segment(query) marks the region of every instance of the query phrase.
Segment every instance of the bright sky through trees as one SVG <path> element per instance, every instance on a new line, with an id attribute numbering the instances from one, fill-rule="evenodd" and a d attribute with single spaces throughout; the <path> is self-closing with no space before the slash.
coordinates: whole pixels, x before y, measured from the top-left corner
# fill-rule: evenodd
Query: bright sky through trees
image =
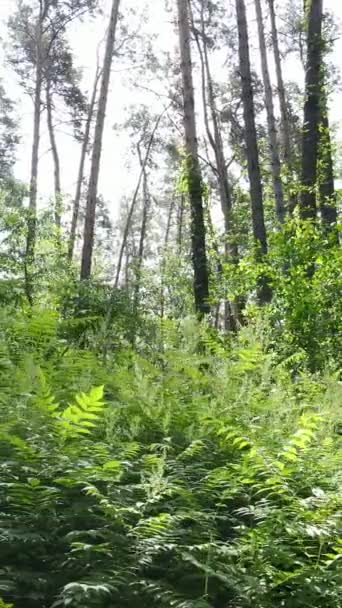
<path id="1" fill-rule="evenodd" d="M 127 106 L 138 101 L 153 106 L 158 110 L 166 101 L 142 87 L 133 89 L 127 80 L 134 75 L 135 65 L 139 63 L 139 56 L 129 60 L 122 58 L 114 58 L 112 70 L 111 91 L 108 105 L 100 177 L 100 192 L 108 203 L 113 218 L 117 216 L 120 200 L 124 194 L 130 194 L 135 185 L 132 181 L 132 175 L 138 172 L 138 163 L 130 152 L 130 141 L 123 129 L 114 129 L 115 124 L 119 124 L 125 120 Z M 75 54 L 77 66 L 82 69 L 84 89 L 90 90 L 96 67 L 97 49 L 103 50 L 103 41 L 107 24 L 110 0 L 102 0 L 103 14 L 94 19 L 72 25 L 69 32 L 69 39 Z M 137 10 L 137 15 L 133 19 L 139 28 L 155 36 L 154 47 L 164 51 L 174 52 L 177 42 L 176 33 L 171 14 L 165 10 L 163 0 L 126 0 L 121 10 L 127 15 L 132 8 Z M 16 166 L 16 176 L 25 182 L 29 181 L 29 160 L 31 148 L 32 126 L 32 104 L 17 84 L 16 76 L 6 64 L 4 70 L 9 94 L 18 101 L 16 108 L 19 116 L 22 138 L 19 157 Z M 75 188 L 77 165 L 74 160 L 80 155 L 80 147 L 74 140 L 70 129 L 61 119 L 56 129 L 58 144 L 61 150 L 63 192 L 72 197 Z M 53 190 L 52 173 L 52 163 L 47 129 L 43 124 L 40 158 L 40 169 L 39 190 L 40 196 L 45 198 L 51 195 Z M 256 71 L 260 71 L 260 63 L 255 26 L 255 15 L 252 3 L 247 3 L 250 29 L 252 33 L 251 40 L 251 48 L 253 67 Z M 331 122 L 338 132 L 338 139 L 342 138 L 342 113 L 341 92 L 337 89 L 331 100 Z M 290 58 L 285 61 L 284 77 L 296 78 L 300 84 L 304 77 L 303 70 L 296 60 Z M 15 8 L 16 0 L 2 0 L 0 7 L 0 20 L 3 25 L 3 39 L 6 43 L 6 21 Z M 338 22 L 342 22 L 342 0 L 325 0 L 325 8 L 333 13 Z M 335 65 L 342 68 L 342 39 L 335 41 L 335 48 L 331 59 Z M 157 80 L 149 85 L 151 90 L 163 94 L 168 93 L 165 85 Z M 223 75 L 226 67 L 218 62 L 216 69 Z M 197 105 L 197 111 L 201 112 L 200 100 Z M 199 98 L 199 82 L 195 92 Z M 270 53 L 270 63 L 273 68 L 272 58 Z"/>

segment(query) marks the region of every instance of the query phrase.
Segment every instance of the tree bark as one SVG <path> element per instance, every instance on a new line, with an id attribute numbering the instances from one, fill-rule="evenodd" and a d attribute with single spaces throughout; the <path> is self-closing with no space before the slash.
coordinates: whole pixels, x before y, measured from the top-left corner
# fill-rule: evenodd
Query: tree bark
<path id="1" fill-rule="evenodd" d="M 210 312 L 209 297 L 209 282 L 206 250 L 205 229 L 202 194 L 202 177 L 199 163 L 195 113 L 195 107 L 192 72 L 189 16 L 188 0 L 177 0 L 178 10 L 179 37 L 183 91 L 183 100 L 185 143 L 187 168 L 188 188 L 191 212 L 191 231 L 192 259 L 194 274 L 194 291 L 195 309 L 200 316 Z"/>
<path id="2" fill-rule="evenodd" d="M 224 154 L 224 149 L 214 91 L 210 65 L 204 19 L 204 13 L 207 6 L 207 1 L 202 1 L 200 14 L 201 24 L 201 44 L 199 36 L 192 19 L 193 30 L 199 53 L 201 65 L 202 79 L 202 94 L 204 110 L 205 124 L 208 139 L 215 155 L 216 169 L 215 174 L 218 183 L 221 207 L 224 220 L 225 236 L 225 241 L 224 245 L 225 251 L 225 260 L 237 265 L 239 261 L 238 248 L 234 238 L 233 211 L 230 182 L 229 182 L 227 166 Z M 238 301 L 235 300 L 230 303 L 225 301 L 225 329 L 235 331 L 242 322 L 240 306 Z M 213 127 L 213 134 L 211 131 L 209 120 L 207 104 L 209 107 L 211 119 Z"/>
<path id="3" fill-rule="evenodd" d="M 322 0 L 311 0 L 308 13 L 307 56 L 305 82 L 304 120 L 302 142 L 302 171 L 301 182 L 302 190 L 300 200 L 300 214 L 302 219 L 315 220 L 317 213 L 316 190 L 319 140 L 319 131 L 321 114 L 320 109 L 322 98 L 321 74 L 322 66 L 322 30 L 323 4 Z"/>
<path id="4" fill-rule="evenodd" d="M 325 94 L 322 94 L 320 140 L 319 144 L 320 178 L 319 190 L 320 192 L 320 207 L 322 223 L 328 231 L 336 224 L 338 219 L 337 214 L 337 205 L 336 194 L 334 184 L 334 174 L 331 139 L 327 100 Z"/>
<path id="5" fill-rule="evenodd" d="M 281 168 L 277 137 L 276 121 L 275 117 L 273 99 L 273 94 L 269 70 L 262 10 L 261 4 L 261 0 L 255 0 L 255 4 L 257 20 L 260 53 L 261 59 L 261 67 L 264 89 L 268 134 L 269 152 L 274 193 L 275 197 L 276 219 L 282 224 L 284 220 L 285 212 L 283 188 L 281 176 Z"/>
<path id="6" fill-rule="evenodd" d="M 73 204 L 73 208 L 71 226 L 68 247 L 68 258 L 70 262 L 72 262 L 76 238 L 77 225 L 78 221 L 80 204 L 81 198 L 85 164 L 90 137 L 90 132 L 94 111 L 99 80 L 101 75 L 101 70 L 97 68 L 93 86 L 92 94 L 88 108 L 88 112 L 84 135 L 82 143 L 80 160 L 75 196 Z"/>
<path id="7" fill-rule="evenodd" d="M 120 0 L 113 0 L 107 37 L 100 92 L 96 121 L 89 182 L 86 206 L 86 213 L 84 231 L 84 237 L 81 266 L 81 280 L 88 279 L 91 274 L 92 257 L 94 242 L 95 218 L 98 185 L 104 126 L 112 62 L 116 33 L 119 12 Z"/>
<path id="8" fill-rule="evenodd" d="M 266 255 L 268 250 L 267 241 L 267 236 L 264 217 L 263 196 L 255 120 L 255 112 L 250 60 L 248 34 L 246 11 L 244 0 L 236 0 L 236 5 L 239 45 L 239 60 L 245 130 L 245 137 L 250 193 L 252 223 L 253 235 L 256 247 L 256 259 L 259 260 L 262 256 Z M 258 299 L 261 304 L 267 303 L 271 298 L 271 291 L 266 278 L 262 276 L 259 281 L 258 288 Z"/>
<path id="9" fill-rule="evenodd" d="M 284 83 L 281 58 L 279 46 L 278 33 L 274 3 L 274 0 L 268 0 L 271 22 L 271 31 L 273 52 L 276 71 L 277 83 L 277 90 L 280 108 L 281 124 L 281 137 L 283 148 L 283 157 L 287 170 L 288 175 L 291 181 L 294 177 L 293 164 L 293 157 L 291 149 L 291 144 L 290 125 L 288 113 L 286 95 Z M 292 213 L 296 203 L 295 197 L 289 195 L 288 199 L 289 205 L 289 212 Z"/>
<path id="10" fill-rule="evenodd" d="M 47 120 L 48 130 L 50 141 L 54 165 L 54 183 L 55 203 L 54 214 L 56 227 L 60 230 L 61 224 L 61 186 L 60 163 L 56 140 L 53 122 L 52 96 L 50 82 L 47 82 L 46 87 L 46 100 Z"/>
<path id="11" fill-rule="evenodd" d="M 31 172 L 30 179 L 29 202 L 25 261 L 24 265 L 25 279 L 25 290 L 28 301 L 32 305 L 33 299 L 32 265 L 34 261 L 36 238 L 37 210 L 38 172 L 39 152 L 41 117 L 41 101 L 43 81 L 43 61 L 41 45 L 42 41 L 42 30 L 44 14 L 42 6 L 40 12 L 38 19 L 36 37 L 36 62 L 35 81 L 34 104 L 33 135 L 31 159 Z"/>

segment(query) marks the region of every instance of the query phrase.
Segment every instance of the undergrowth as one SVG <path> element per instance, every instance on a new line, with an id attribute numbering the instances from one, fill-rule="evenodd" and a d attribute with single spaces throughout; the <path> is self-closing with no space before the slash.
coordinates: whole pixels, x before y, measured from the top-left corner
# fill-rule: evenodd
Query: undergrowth
<path id="1" fill-rule="evenodd" d="M 189 318 L 179 323 L 165 321 L 155 335 L 155 340 L 133 350 L 121 336 L 114 338 L 119 346 L 103 353 L 98 343 L 91 345 L 91 327 L 87 339 L 66 341 L 65 326 L 69 321 L 50 309 L 38 309 L 25 313 L 3 308 L 0 323 L 1 415 L 0 438 L 1 464 L 0 503 L 0 596 L 16 608 L 100 607 L 155 608 L 268 608 L 283 607 L 341 608 L 342 561 L 341 515 L 342 445 L 338 407 L 341 391 L 338 374 L 309 374 L 300 355 L 280 360 L 256 326 L 242 329 L 238 337 L 226 341 Z"/>

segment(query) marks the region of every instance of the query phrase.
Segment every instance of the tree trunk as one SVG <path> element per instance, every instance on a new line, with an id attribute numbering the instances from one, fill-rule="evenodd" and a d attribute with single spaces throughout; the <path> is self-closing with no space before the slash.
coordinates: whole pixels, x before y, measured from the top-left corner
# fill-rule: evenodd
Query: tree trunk
<path id="1" fill-rule="evenodd" d="M 89 182 L 86 206 L 86 213 L 84 231 L 84 237 L 81 266 L 81 279 L 88 279 L 91 274 L 92 257 L 94 241 L 95 217 L 97 198 L 97 194 L 102 148 L 102 142 L 109 86 L 111 69 L 119 11 L 120 0 L 113 0 L 107 37 L 100 92 L 96 121 Z"/>
<path id="2" fill-rule="evenodd" d="M 118 288 L 119 284 L 121 270 L 124 252 L 126 245 L 128 235 L 136 203 L 144 173 L 149 157 L 153 143 L 155 135 L 159 126 L 162 117 L 168 108 L 165 108 L 162 112 L 158 117 L 155 124 L 148 143 L 144 159 L 142 163 L 137 185 L 133 196 L 131 204 L 129 209 L 125 227 L 119 254 L 118 263 L 117 267 L 115 280 L 114 285 L 115 289 Z"/>
<path id="3" fill-rule="evenodd" d="M 185 135 L 185 145 L 187 157 L 187 168 L 188 188 L 191 211 L 191 230 L 192 258 L 194 273 L 194 297 L 196 311 L 201 315 L 210 313 L 209 296 L 209 282 L 205 238 L 205 228 L 202 195 L 202 179 L 198 155 L 198 150 L 195 115 L 195 107 L 192 72 L 188 0 L 177 0 L 179 28 L 179 36 L 183 90 L 184 125 Z"/>
<path id="4" fill-rule="evenodd" d="M 284 202 L 283 187 L 281 177 L 281 169 L 280 160 L 277 137 L 276 123 L 273 100 L 273 94 L 269 70 L 262 10 L 261 4 L 261 0 L 255 0 L 255 4 L 257 20 L 260 53 L 261 59 L 261 67 L 264 89 L 267 120 L 268 135 L 269 151 L 273 184 L 273 188 L 275 197 L 276 217 L 281 224 L 284 220 L 285 212 Z"/>
<path id="5" fill-rule="evenodd" d="M 60 163 L 55 134 L 53 122 L 52 96 L 51 91 L 50 82 L 47 82 L 46 87 L 46 98 L 47 120 L 48 129 L 54 165 L 54 181 L 55 203 L 55 207 L 54 211 L 56 228 L 60 229 L 61 225 L 61 186 L 60 167 Z"/>
<path id="6" fill-rule="evenodd" d="M 256 247 L 256 255 L 257 261 L 268 252 L 266 228 L 264 217 L 263 196 L 255 120 L 255 114 L 253 90 L 251 73 L 247 24 L 246 15 L 246 10 L 244 0 L 236 0 L 236 4 L 239 46 L 239 61 L 242 92 L 242 96 L 245 130 L 245 137 L 250 193 L 252 223 L 253 235 Z M 259 279 L 258 292 L 258 299 L 261 304 L 268 302 L 271 297 L 271 291 L 264 276 Z"/>
<path id="7" fill-rule="evenodd" d="M 94 112 L 99 79 L 101 75 L 101 70 L 97 68 L 91 97 L 89 105 L 83 141 L 82 140 L 81 154 L 75 196 L 73 204 L 73 208 L 71 225 L 68 248 L 68 258 L 70 262 L 72 261 L 76 239 L 76 235 L 79 212 L 81 198 L 85 164 L 90 137 L 90 130 Z"/>
<path id="8" fill-rule="evenodd" d="M 173 192 L 169 208 L 167 222 L 164 240 L 164 249 L 166 250 L 168 246 L 171 228 L 172 223 L 172 219 L 174 211 L 175 203 L 175 192 Z"/>
<path id="9" fill-rule="evenodd" d="M 283 76 L 281 57 L 279 48 L 278 33 L 274 4 L 274 0 L 268 0 L 271 20 L 271 29 L 272 43 L 277 81 L 277 90 L 280 108 L 281 124 L 281 137 L 283 148 L 283 156 L 290 181 L 292 181 L 294 176 L 293 165 L 293 157 L 291 149 L 291 144 L 290 125 L 287 106 L 286 95 Z M 289 201 L 289 209 L 290 213 L 293 212 L 296 202 L 295 197 L 290 195 L 288 199 Z"/>
<path id="10" fill-rule="evenodd" d="M 322 222 L 328 231 L 336 224 L 338 219 L 337 214 L 337 203 L 334 182 L 334 174 L 331 139 L 326 94 L 322 94 L 320 138 L 319 144 L 320 178 L 319 188 L 320 194 L 320 207 Z"/>
<path id="11" fill-rule="evenodd" d="M 34 105 L 33 140 L 32 145 L 30 187 L 29 192 L 29 203 L 25 261 L 24 265 L 25 275 L 25 290 L 28 301 L 31 305 L 33 301 L 32 267 L 34 259 L 36 239 L 37 207 L 38 169 L 40 135 L 41 113 L 41 100 L 43 81 L 43 61 L 41 47 L 43 14 L 40 14 L 37 26 L 36 51 L 36 63 L 35 82 Z"/>
<path id="12" fill-rule="evenodd" d="M 141 281 L 141 277 L 145 246 L 148 218 L 151 200 L 149 191 L 146 167 L 146 163 L 144 163 L 141 153 L 140 145 L 138 143 L 138 154 L 141 168 L 143 172 L 143 202 L 142 219 L 138 251 L 137 260 L 135 271 L 135 278 L 134 295 L 133 310 L 135 315 L 139 306 L 139 300 Z"/>
<path id="13" fill-rule="evenodd" d="M 307 55 L 305 85 L 304 123 L 303 128 L 302 151 L 302 177 L 301 181 L 302 189 L 300 201 L 300 214 L 303 219 L 315 220 L 317 212 L 316 193 L 320 118 L 321 116 L 320 109 L 322 98 L 321 93 L 322 89 L 321 82 L 322 56 L 322 19 L 323 13 L 322 0 L 311 0 L 308 13 Z"/>
<path id="14" fill-rule="evenodd" d="M 225 236 L 224 248 L 225 252 L 224 256 L 225 260 L 237 264 L 239 260 L 238 255 L 238 248 L 236 242 L 234 242 L 231 191 L 228 176 L 227 166 L 224 155 L 223 144 L 219 122 L 211 74 L 205 31 L 204 18 L 205 3 L 203 2 L 201 6 L 201 36 L 203 47 L 202 48 L 198 33 L 193 22 L 193 30 L 199 53 L 201 65 L 202 79 L 202 92 L 204 116 L 204 120 L 208 139 L 214 153 L 216 165 L 214 173 L 218 183 L 221 208 L 224 220 Z M 225 311 L 230 313 L 225 316 L 225 329 L 236 330 L 241 322 L 240 306 L 237 300 L 231 303 L 225 302 Z M 207 104 L 209 106 L 211 118 L 213 126 L 213 134 L 210 127 Z M 219 255 L 219 249 L 217 245 L 217 255 Z M 220 264 L 221 269 L 220 272 L 222 275 L 222 264 Z M 208 101 L 207 98 L 207 89 L 208 91 Z"/>
<path id="15" fill-rule="evenodd" d="M 177 243 L 179 251 L 180 252 L 181 252 L 183 243 L 183 225 L 184 221 L 185 203 L 185 198 L 184 193 L 181 193 L 178 201 L 177 212 Z"/>

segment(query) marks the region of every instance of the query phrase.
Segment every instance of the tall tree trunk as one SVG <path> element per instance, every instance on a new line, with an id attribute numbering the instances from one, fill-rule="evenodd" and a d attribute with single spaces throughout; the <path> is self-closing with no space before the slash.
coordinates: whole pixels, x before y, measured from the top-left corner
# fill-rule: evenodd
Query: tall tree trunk
<path id="1" fill-rule="evenodd" d="M 205 229 L 202 194 L 202 177 L 199 163 L 195 113 L 195 107 L 192 72 L 189 16 L 188 0 L 177 0 L 179 28 L 179 38 L 183 92 L 185 142 L 187 167 L 188 187 L 191 211 L 191 230 L 192 258 L 194 273 L 194 297 L 196 311 L 201 315 L 210 313 L 209 296 L 209 282 L 205 238 Z"/>
<path id="2" fill-rule="evenodd" d="M 293 165 L 293 157 L 291 149 L 291 143 L 290 126 L 284 82 L 281 58 L 279 46 L 278 33 L 274 3 L 274 0 L 268 0 L 271 20 L 271 31 L 273 52 L 276 71 L 277 83 L 277 90 L 280 108 L 281 124 L 281 137 L 283 148 L 283 156 L 290 180 L 293 180 L 294 176 Z M 295 198 L 292 194 L 289 197 L 289 209 L 290 213 L 293 212 L 296 202 Z"/>
<path id="3" fill-rule="evenodd" d="M 326 94 L 323 91 L 321 106 L 321 119 L 319 149 L 320 173 L 320 181 L 319 185 L 320 197 L 320 207 L 322 222 L 328 231 L 336 224 L 338 219 L 337 214 L 337 205 L 336 194 L 334 184 L 334 173 L 332 151 L 331 137 Z"/>
<path id="4" fill-rule="evenodd" d="M 143 172 L 143 201 L 142 218 L 139 243 L 135 272 L 134 300 L 133 307 L 134 313 L 137 312 L 139 305 L 139 299 L 141 282 L 141 278 L 144 255 L 148 218 L 151 200 L 148 185 L 148 181 L 146 167 L 141 153 L 140 144 L 137 145 L 138 153 L 140 165 Z"/>
<path id="5" fill-rule="evenodd" d="M 54 182 L 55 204 L 54 212 L 55 218 L 55 223 L 58 230 L 61 226 L 61 186 L 60 163 L 56 140 L 53 122 L 53 106 L 50 81 L 46 83 L 46 100 L 47 120 L 48 130 L 50 141 L 54 165 Z"/>
<path id="6" fill-rule="evenodd" d="M 229 261 L 234 264 L 238 264 L 239 259 L 238 254 L 238 248 L 234 238 L 234 231 L 232 213 L 232 205 L 231 190 L 228 177 L 228 172 L 224 154 L 223 144 L 217 110 L 210 67 L 204 21 L 204 12 L 206 7 L 206 3 L 202 1 L 201 10 L 201 42 L 193 21 L 193 31 L 200 56 L 202 79 L 202 93 L 204 116 L 204 120 L 208 139 L 214 153 L 216 166 L 214 172 L 218 183 L 221 207 L 224 220 L 225 236 L 225 241 L 224 245 L 225 253 L 225 261 Z M 225 307 L 225 312 L 230 313 L 225 315 L 225 329 L 235 331 L 241 322 L 241 313 L 239 303 L 236 299 L 230 305 L 226 300 Z M 208 104 L 213 128 L 213 134 L 211 130 L 208 113 Z M 220 272 L 222 275 L 222 264 L 220 264 Z M 217 255 L 219 255 L 219 249 L 217 245 Z"/>
<path id="7" fill-rule="evenodd" d="M 255 240 L 257 260 L 261 256 L 266 255 L 268 250 L 267 241 L 267 236 L 264 217 L 263 196 L 255 120 L 255 111 L 250 61 L 248 32 L 246 16 L 246 10 L 244 0 L 236 0 L 236 5 L 239 45 L 239 60 L 245 131 L 245 139 L 249 180 L 250 186 L 250 193 L 252 224 L 254 241 Z M 271 291 L 265 278 L 261 277 L 258 287 L 258 299 L 261 304 L 268 302 L 271 297 Z"/>
<path id="8" fill-rule="evenodd" d="M 86 206 L 86 213 L 84 231 L 84 237 L 81 266 L 81 279 L 88 279 L 91 274 L 92 257 L 94 241 L 95 217 L 97 198 L 97 194 L 102 148 L 102 142 L 109 86 L 111 69 L 120 4 L 120 0 L 113 0 L 107 37 L 100 92 L 96 121 L 89 182 Z"/>
<path id="9" fill-rule="evenodd" d="M 273 100 L 273 94 L 269 70 L 262 10 L 261 4 L 261 0 L 255 0 L 255 4 L 257 20 L 260 53 L 261 59 L 261 68 L 264 88 L 266 112 L 267 116 L 268 138 L 270 159 L 274 193 L 275 197 L 276 214 L 278 221 L 282 223 L 284 220 L 285 212 L 283 188 L 281 176 L 281 168 L 277 137 L 276 123 Z"/>
<path id="10" fill-rule="evenodd" d="M 41 45 L 42 37 L 43 11 L 41 10 L 38 20 L 36 38 L 36 60 L 35 81 L 34 104 L 33 135 L 31 161 L 31 168 L 29 198 L 29 205 L 27 231 L 26 246 L 26 252 L 24 265 L 25 277 L 25 290 L 28 301 L 32 305 L 33 299 L 32 266 L 34 261 L 36 239 L 37 209 L 38 173 L 39 151 L 41 118 L 41 101 L 43 81 L 43 61 Z"/>
<path id="11" fill-rule="evenodd" d="M 68 258 L 70 262 L 72 261 L 76 238 L 77 225 L 78 221 L 80 204 L 81 198 L 85 164 L 90 137 L 90 132 L 95 106 L 98 84 L 101 74 L 101 70 L 97 67 L 92 93 L 89 105 L 84 135 L 82 143 L 81 152 L 75 196 L 73 203 L 73 208 L 71 226 L 68 247 Z"/>
<path id="12" fill-rule="evenodd" d="M 316 190 L 319 142 L 320 113 L 322 96 L 321 69 L 322 71 L 322 23 L 323 11 L 322 0 L 311 0 L 308 13 L 307 53 L 305 85 L 304 123 L 303 127 L 302 150 L 302 172 L 301 181 L 302 189 L 300 201 L 300 214 L 303 219 L 308 219 L 315 220 L 317 212 L 316 195 Z"/>
<path id="13" fill-rule="evenodd" d="M 125 250 L 130 227 L 140 188 L 146 166 L 149 158 L 155 135 L 159 126 L 162 117 L 168 108 L 165 108 L 162 112 L 158 117 L 155 124 L 150 137 L 146 150 L 145 156 L 142 163 L 140 172 L 137 184 L 131 203 L 128 213 L 121 245 L 119 254 L 118 263 L 116 271 L 116 275 L 114 285 L 114 289 L 118 288 L 120 279 L 121 270 L 124 252 Z"/>

